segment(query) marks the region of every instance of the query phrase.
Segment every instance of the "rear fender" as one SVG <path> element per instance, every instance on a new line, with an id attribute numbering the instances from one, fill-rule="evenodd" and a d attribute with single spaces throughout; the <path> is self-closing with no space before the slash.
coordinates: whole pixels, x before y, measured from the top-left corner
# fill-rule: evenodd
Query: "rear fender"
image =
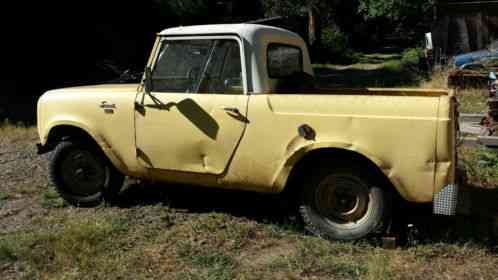
<path id="1" fill-rule="evenodd" d="M 405 189 L 399 181 L 389 176 L 391 172 L 391 166 L 386 162 L 364 150 L 350 143 L 336 142 L 315 142 L 313 143 L 305 143 L 290 151 L 286 154 L 286 158 L 280 168 L 274 179 L 273 184 L 276 192 L 280 192 L 283 191 L 287 184 L 292 171 L 296 164 L 310 152 L 325 149 L 335 149 L 348 151 L 356 153 L 365 157 L 378 167 L 393 185 L 402 197 L 405 197 Z"/>

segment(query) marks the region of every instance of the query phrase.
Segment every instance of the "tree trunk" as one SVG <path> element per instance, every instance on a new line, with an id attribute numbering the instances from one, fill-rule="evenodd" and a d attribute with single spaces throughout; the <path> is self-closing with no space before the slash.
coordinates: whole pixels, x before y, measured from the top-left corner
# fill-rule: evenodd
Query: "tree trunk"
<path id="1" fill-rule="evenodd" d="M 308 4 L 308 41 L 311 47 L 312 46 L 313 46 L 317 38 L 316 35 L 316 19 L 315 10 L 312 4 L 310 4 L 312 3 Z"/>
<path id="2" fill-rule="evenodd" d="M 471 50 L 469 42 L 469 37 L 467 25 L 465 17 L 458 16 L 453 18 L 452 19 L 451 28 L 455 31 L 450 34 L 449 42 L 450 52 L 454 54 L 459 54 L 468 52 Z"/>

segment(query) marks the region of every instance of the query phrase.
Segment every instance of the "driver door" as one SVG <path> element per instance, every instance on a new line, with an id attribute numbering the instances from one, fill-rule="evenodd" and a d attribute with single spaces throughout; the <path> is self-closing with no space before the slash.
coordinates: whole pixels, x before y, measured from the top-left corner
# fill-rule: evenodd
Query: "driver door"
<path id="1" fill-rule="evenodd" d="M 150 94 L 143 93 L 138 95 L 136 115 L 136 135 L 137 155 L 139 163 L 148 168 L 153 169 L 212 174 L 220 174 L 226 169 L 247 125 L 247 108 L 248 96 L 244 94 L 243 88 L 241 50 L 238 39 L 209 39 L 188 40 L 163 40 L 152 71 L 152 89 Z"/>

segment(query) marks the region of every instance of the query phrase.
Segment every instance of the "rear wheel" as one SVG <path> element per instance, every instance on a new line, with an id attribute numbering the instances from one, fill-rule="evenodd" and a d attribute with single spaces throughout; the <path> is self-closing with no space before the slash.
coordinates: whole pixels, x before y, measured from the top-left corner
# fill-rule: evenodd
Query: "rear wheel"
<path id="1" fill-rule="evenodd" d="M 362 238 L 372 233 L 381 231 L 386 223 L 390 213 L 389 200 L 386 192 L 375 184 L 374 180 L 364 170 L 352 168 L 326 168 L 314 173 L 303 187 L 300 208 L 300 212 L 308 230 L 315 234 L 327 239 L 350 240 Z"/>
<path id="2" fill-rule="evenodd" d="M 101 151 L 89 144 L 67 141 L 59 143 L 52 155 L 49 167 L 49 174 L 50 180 L 60 195 L 69 203 L 76 206 L 93 206 L 98 204 L 104 199 L 109 200 L 115 197 L 120 190 L 122 186 L 124 178 L 105 157 Z"/>

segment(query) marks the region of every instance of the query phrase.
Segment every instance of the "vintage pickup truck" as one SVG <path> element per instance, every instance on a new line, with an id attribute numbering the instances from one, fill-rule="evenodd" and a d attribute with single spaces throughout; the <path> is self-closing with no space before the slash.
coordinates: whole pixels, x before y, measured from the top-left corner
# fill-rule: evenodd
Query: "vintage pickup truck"
<path id="1" fill-rule="evenodd" d="M 293 197 L 307 227 L 311 232 L 328 239 L 357 239 L 378 231 L 387 223 L 393 202 L 433 203 L 435 214 L 454 215 L 458 188 L 455 181 L 457 117 L 456 100 L 452 93 L 444 90 L 390 89 L 316 89 L 313 85 L 313 72 L 305 42 L 297 34 L 278 28 L 252 24 L 229 24 L 170 28 L 159 33 L 141 84 L 99 85 L 52 90 L 45 93 L 38 101 L 39 153 L 53 151 L 48 173 L 51 181 L 62 197 L 74 205 L 86 206 L 93 205 L 120 192 L 124 176 L 150 181 L 187 184 L 270 193 L 286 193 Z"/>

